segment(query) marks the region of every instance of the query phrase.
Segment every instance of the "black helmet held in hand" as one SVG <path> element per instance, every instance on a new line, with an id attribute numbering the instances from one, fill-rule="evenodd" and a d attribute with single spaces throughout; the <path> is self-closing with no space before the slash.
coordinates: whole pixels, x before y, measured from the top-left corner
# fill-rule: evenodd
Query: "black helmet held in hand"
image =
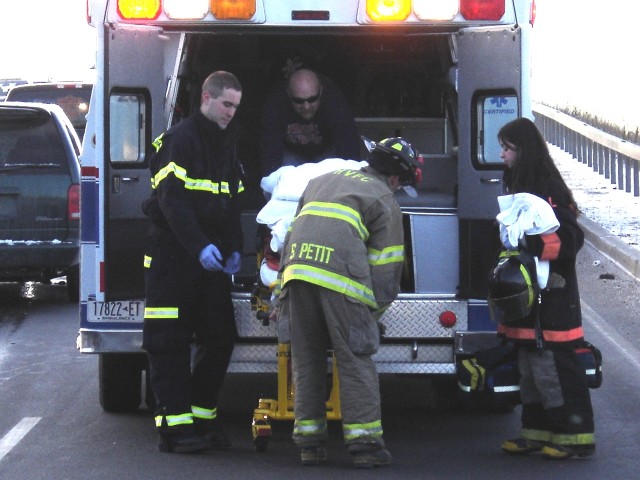
<path id="1" fill-rule="evenodd" d="M 491 318 L 495 321 L 501 323 L 511 323 L 527 317 L 532 311 L 537 300 L 539 292 L 535 262 L 534 258 L 525 252 L 519 251 L 503 251 L 500 255 L 497 266 L 490 272 L 488 282 L 489 292 L 488 301 Z"/>
<path id="2" fill-rule="evenodd" d="M 386 138 L 379 142 L 375 142 L 365 137 L 361 137 L 369 153 L 367 160 L 370 166 L 384 175 L 399 175 L 400 183 L 404 186 L 415 186 L 416 182 L 421 180 L 421 171 L 418 164 L 418 154 L 411 144 L 402 138 L 398 137 Z"/>

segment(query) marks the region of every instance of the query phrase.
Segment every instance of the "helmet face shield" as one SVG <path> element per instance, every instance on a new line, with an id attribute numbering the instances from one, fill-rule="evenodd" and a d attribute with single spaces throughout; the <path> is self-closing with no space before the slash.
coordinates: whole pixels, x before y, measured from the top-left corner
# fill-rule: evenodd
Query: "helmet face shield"
<path id="1" fill-rule="evenodd" d="M 522 319 L 526 317 L 531 313 L 533 306 L 533 301 L 528 291 L 525 291 L 508 297 L 498 298 L 489 298 L 488 301 L 489 310 L 491 319 L 497 323 L 511 323 Z"/>

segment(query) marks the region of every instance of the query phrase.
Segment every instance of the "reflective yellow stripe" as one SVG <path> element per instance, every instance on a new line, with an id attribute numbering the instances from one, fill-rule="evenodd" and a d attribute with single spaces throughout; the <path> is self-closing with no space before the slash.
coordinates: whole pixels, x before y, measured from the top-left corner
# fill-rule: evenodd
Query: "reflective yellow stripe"
<path id="1" fill-rule="evenodd" d="M 213 420 L 217 418 L 217 408 L 212 409 L 208 409 L 192 405 L 192 411 L 194 418 L 202 419 L 207 420 Z"/>
<path id="2" fill-rule="evenodd" d="M 520 264 L 520 268 L 521 274 L 522 274 L 528 288 L 528 301 L 527 306 L 530 307 L 533 305 L 534 299 L 534 291 L 532 287 L 532 283 L 531 278 L 527 269 L 523 264 Z"/>
<path id="3" fill-rule="evenodd" d="M 144 268 L 150 268 L 151 266 L 152 257 L 150 256 L 145 255 L 144 258 Z"/>
<path id="4" fill-rule="evenodd" d="M 145 307 L 144 318 L 147 319 L 175 319 L 179 318 L 179 311 L 178 307 Z"/>
<path id="5" fill-rule="evenodd" d="M 551 441 L 552 435 L 551 431 L 544 430 L 528 429 L 521 429 L 521 436 L 526 439 L 531 440 L 542 441 L 547 442 Z"/>
<path id="6" fill-rule="evenodd" d="M 161 133 L 152 143 L 152 145 L 155 149 L 156 153 L 161 149 L 163 141 L 162 143 L 162 141 L 164 134 L 165 133 Z"/>
<path id="7" fill-rule="evenodd" d="M 186 189 L 208 192 L 215 194 L 221 194 L 231 195 L 230 190 L 229 183 L 225 181 L 220 183 L 213 182 L 208 179 L 197 179 L 191 178 L 187 175 L 187 171 L 182 167 L 178 166 L 175 162 L 171 162 L 157 172 L 155 176 L 151 180 L 151 184 L 153 189 L 157 188 L 162 181 L 172 174 L 179 180 L 183 182 Z M 238 193 L 244 191 L 244 187 L 241 181 L 238 185 Z"/>
<path id="8" fill-rule="evenodd" d="M 486 370 L 478 364 L 475 358 L 463 360 L 461 365 L 470 373 L 470 382 L 469 386 L 471 391 L 479 391 L 484 390 Z"/>
<path id="9" fill-rule="evenodd" d="M 318 420 L 295 420 L 293 434 L 302 436 L 323 434 L 327 428 L 326 419 L 320 419 Z"/>
<path id="10" fill-rule="evenodd" d="M 375 266 L 393 263 L 402 263 L 404 260 L 404 245 L 397 245 L 378 250 L 371 248 L 368 249 L 368 261 L 370 265 L 375 265 Z"/>
<path id="11" fill-rule="evenodd" d="M 349 207 L 337 203 L 323 202 L 309 202 L 303 207 L 297 216 L 306 215 L 312 215 L 341 220 L 346 222 L 352 225 L 362 240 L 365 241 L 369 238 L 369 233 L 366 227 L 363 223 L 359 212 Z"/>
<path id="12" fill-rule="evenodd" d="M 287 282 L 293 280 L 302 280 L 349 296 L 360 301 L 375 310 L 379 308 L 377 304 L 372 290 L 366 286 L 345 276 L 341 275 L 309 265 L 301 264 L 294 264 L 286 267 L 282 275 L 282 286 L 286 285 Z"/>
<path id="13" fill-rule="evenodd" d="M 595 435 L 592 433 L 582 433 L 580 434 L 553 434 L 551 438 L 551 442 L 557 445 L 589 445 L 595 443 Z"/>
<path id="14" fill-rule="evenodd" d="M 373 422 L 364 424 L 345 424 L 343 427 L 343 434 L 345 440 L 352 440 L 361 437 L 371 437 L 382 436 L 383 432 L 381 420 L 378 420 Z"/>
<path id="15" fill-rule="evenodd" d="M 168 415 L 164 418 L 166 418 L 167 426 L 170 427 L 176 426 L 178 425 L 193 424 L 193 417 L 191 413 L 183 413 L 185 414 L 173 415 Z M 163 415 L 155 416 L 156 427 L 161 427 L 162 425 Z"/>

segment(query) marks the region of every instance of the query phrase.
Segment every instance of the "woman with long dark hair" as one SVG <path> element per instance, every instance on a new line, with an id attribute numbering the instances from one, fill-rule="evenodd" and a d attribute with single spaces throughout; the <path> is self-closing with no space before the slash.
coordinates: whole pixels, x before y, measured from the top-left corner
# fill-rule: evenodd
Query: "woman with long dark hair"
<path id="1" fill-rule="evenodd" d="M 547 284 L 541 292 L 541 301 L 527 317 L 512 323 L 498 325 L 498 332 L 517 344 L 522 406 L 522 428 L 519 437 L 502 443 L 502 450 L 513 455 L 540 452 L 545 458 L 558 459 L 592 455 L 595 451 L 594 421 L 589 389 L 585 372 L 574 350 L 584 341 L 576 268 L 576 256 L 584 241 L 584 235 L 577 222 L 579 211 L 571 191 L 562 178 L 550 155 L 546 142 L 533 122 L 525 118 L 518 118 L 504 126 L 497 135 L 502 149 L 501 157 L 506 165 L 503 178 L 505 194 L 528 193 L 538 196 L 550 204 L 560 225 L 553 234 L 525 235 L 520 244 L 523 249 L 540 260 L 549 260 L 549 276 Z"/>

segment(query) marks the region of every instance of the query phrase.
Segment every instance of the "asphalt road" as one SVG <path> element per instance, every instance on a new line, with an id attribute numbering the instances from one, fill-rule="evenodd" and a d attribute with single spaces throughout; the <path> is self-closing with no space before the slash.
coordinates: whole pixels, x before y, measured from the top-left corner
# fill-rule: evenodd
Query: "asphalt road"
<path id="1" fill-rule="evenodd" d="M 381 383 L 385 437 L 395 462 L 392 466 L 369 471 L 352 470 L 342 442 L 340 425 L 333 421 L 330 426 L 329 462 L 320 467 L 301 467 L 297 451 L 290 440 L 291 422 L 275 422 L 267 452 L 256 453 L 249 428 L 258 396 L 275 396 L 275 375 L 229 375 L 220 407 L 221 415 L 234 447 L 231 451 L 185 456 L 159 453 L 151 414 L 142 408 L 134 414 L 109 414 L 102 411 L 98 401 L 97 356 L 79 354 L 74 347 L 78 325 L 77 306 L 67 302 L 64 286 L 36 286 L 21 292 L 18 285 L 0 284 L 0 437 L 0 479 L 52 480 L 101 479 L 241 479 L 326 478 L 333 475 L 352 478 L 488 479 L 510 478 L 579 479 L 637 478 L 640 462 L 638 447 L 640 443 L 640 354 L 638 350 L 640 283 L 620 270 L 614 263 L 588 245 L 580 252 L 579 270 L 587 339 L 599 346 L 604 354 L 604 385 L 591 393 L 596 417 L 598 449 L 596 457 L 559 462 L 545 461 L 538 456 L 510 458 L 499 451 L 500 441 L 519 432 L 519 407 L 508 413 L 452 412 L 436 408 L 430 381 L 417 377 L 382 376 Z"/>

